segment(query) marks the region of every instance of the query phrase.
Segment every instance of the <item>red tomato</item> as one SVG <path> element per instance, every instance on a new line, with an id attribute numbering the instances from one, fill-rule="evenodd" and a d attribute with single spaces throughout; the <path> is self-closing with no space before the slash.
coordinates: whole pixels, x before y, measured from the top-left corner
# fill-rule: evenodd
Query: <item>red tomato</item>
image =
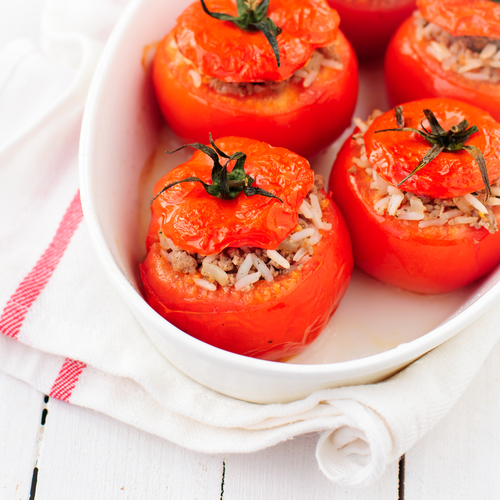
<path id="1" fill-rule="evenodd" d="M 352 45 L 358 57 L 371 57 L 383 54 L 392 35 L 397 28 L 412 12 L 416 6 L 415 0 L 328 0 L 329 4 L 339 13 L 341 21 L 340 27 Z"/>
<path id="2" fill-rule="evenodd" d="M 422 130 L 421 120 L 426 119 L 422 109 L 431 109 L 441 125 L 446 130 L 465 119 L 469 122 L 469 126 L 476 125 L 480 131 L 471 136 L 467 144 L 475 146 L 482 151 L 487 164 L 490 182 L 494 184 L 500 177 L 500 125 L 487 113 L 475 107 L 462 102 L 450 99 L 424 99 L 402 105 L 406 127 Z M 415 133 L 391 132 L 376 133 L 377 130 L 392 129 L 397 128 L 394 112 L 390 111 L 382 115 L 374 121 L 364 136 L 367 154 L 375 170 L 386 180 L 395 186 L 413 170 L 431 147 L 428 141 Z M 455 152 L 442 152 L 429 164 L 398 187 L 403 190 L 412 192 L 418 195 L 444 199 L 464 195 L 484 188 L 480 171 L 473 157 L 466 150 Z"/>
<path id="3" fill-rule="evenodd" d="M 445 70 L 440 62 L 427 52 L 428 43 L 425 39 L 417 40 L 415 20 L 409 17 L 400 27 L 392 39 L 387 50 L 385 60 L 385 79 L 390 102 L 394 104 L 430 97 L 449 97 L 459 99 L 489 111 L 496 120 L 500 120 L 500 97 L 498 82 L 471 80 L 453 70 Z M 476 5 L 487 5 L 490 13 L 494 11 L 495 19 L 500 20 L 500 6 L 489 0 L 448 0 L 444 2 L 426 2 L 424 12 L 430 16 L 427 20 L 434 23 L 445 23 L 441 27 L 454 35 L 465 35 L 464 31 L 475 37 L 479 32 L 490 33 L 498 38 L 500 31 L 493 23 L 494 18 L 485 18 L 480 16 L 480 12 L 475 12 Z M 447 4 L 455 4 L 460 10 L 446 12 Z M 473 7 L 474 17 L 470 17 L 472 10 L 463 6 L 466 4 Z M 422 1 L 418 6 L 422 9 L 424 4 Z"/>
<path id="4" fill-rule="evenodd" d="M 161 224 L 175 245 L 188 251 L 205 255 L 217 253 L 228 247 L 254 246 L 269 249 L 275 249 L 297 225 L 299 207 L 313 184 L 314 175 L 307 160 L 283 148 L 274 148 L 265 143 L 245 138 L 227 137 L 216 141 L 217 146 L 229 155 L 239 151 L 246 153 L 245 172 L 256 180 L 257 186 L 279 197 L 283 202 L 264 196 L 238 196 L 231 200 L 224 200 L 210 196 L 199 182 L 179 184 L 165 191 L 155 199 L 151 207 L 152 217 L 147 243 L 148 247 L 158 240 L 158 231 Z M 213 162 L 204 152 L 196 151 L 191 159 L 164 176 L 155 184 L 155 194 L 170 183 L 189 177 L 197 177 L 210 184 Z M 229 171 L 234 167 L 234 160 L 230 166 Z"/>
<path id="5" fill-rule="evenodd" d="M 360 148 L 356 141 L 348 139 L 343 146 L 333 166 L 329 183 L 333 198 L 343 213 L 350 231 L 355 264 L 364 271 L 379 280 L 402 289 L 420 293 L 445 293 L 466 285 L 484 275 L 500 262 L 500 231 L 491 234 L 483 227 L 477 229 L 465 224 L 436 226 L 420 228 L 417 221 L 402 220 L 392 216 L 378 214 L 374 207 L 375 203 L 382 198 L 371 186 L 373 179 L 363 168 L 356 168 L 353 174 L 353 157 L 359 158 Z M 421 151 L 420 136 L 406 132 L 395 132 L 408 150 L 394 146 L 390 132 L 387 144 L 393 144 L 393 155 L 396 162 L 417 162 Z M 388 113 L 372 124 L 370 131 L 365 134 L 367 150 L 372 132 L 386 122 Z M 407 122 L 418 118 L 410 115 L 409 108 L 416 108 L 413 103 L 403 105 Z M 492 211 L 500 225 L 500 208 L 495 206 Z M 414 176 L 417 177 L 427 169 L 432 170 L 432 162 Z M 379 133 L 376 140 L 382 142 L 387 133 Z M 462 172 L 458 169 L 452 174 L 459 178 Z M 436 173 L 435 182 L 439 182 L 442 174 Z M 466 168 L 464 174 L 466 178 L 471 172 Z M 477 117 L 469 117 L 472 124 Z M 464 180 L 464 186 L 468 184 L 469 180 Z M 424 101 L 421 108 L 429 103 Z M 407 165 L 405 171 L 411 171 Z"/>
<path id="6" fill-rule="evenodd" d="M 314 254 L 306 263 L 270 282 L 263 280 L 256 282 L 250 291 L 238 291 L 233 287 L 211 291 L 195 285 L 194 279 L 202 277 L 198 270 L 195 274 L 184 274 L 173 269 L 168 260 L 162 256 L 162 249 L 158 239 L 158 215 L 162 213 L 165 222 L 176 209 L 168 204 L 178 197 L 180 203 L 179 208 L 188 217 L 193 208 L 193 219 L 198 219 L 210 238 L 213 234 L 211 213 L 215 208 L 202 192 L 191 188 L 197 184 L 183 183 L 160 195 L 152 206 L 153 217 L 148 238 L 148 256 L 140 268 L 147 302 L 170 322 L 196 338 L 220 348 L 240 354 L 272 360 L 278 360 L 296 353 L 303 349 L 319 335 L 337 307 L 347 288 L 352 271 L 352 256 L 347 228 L 336 205 L 328 197 L 323 208 L 323 219 L 333 225 L 330 231 L 321 230 L 322 238 L 314 248 Z M 306 161 L 281 148 L 274 148 L 247 139 L 227 138 L 216 142 L 224 152 L 231 152 L 236 148 L 248 154 L 248 174 L 254 176 L 259 187 L 280 195 L 287 207 L 298 208 L 311 185 L 312 175 L 305 172 Z M 219 208 L 227 202 L 237 211 L 231 216 L 228 208 L 223 216 L 228 236 L 225 245 L 241 246 L 251 244 L 248 234 L 241 235 L 241 227 L 258 219 L 253 228 L 254 241 L 260 241 L 259 231 L 268 232 L 267 224 L 273 219 L 265 213 L 267 205 L 280 207 L 279 201 L 257 195 L 248 197 L 241 193 L 235 201 L 215 200 Z M 203 175 L 207 162 L 201 160 L 199 152 L 181 168 L 182 175 L 189 171 Z M 191 237 L 193 226 L 167 225 L 162 228 L 170 238 Z M 257 170 L 265 167 L 260 160 L 270 161 L 269 174 L 273 170 L 278 181 L 266 183 L 266 175 L 262 174 L 262 184 Z M 168 180 L 159 182 L 155 188 L 156 193 L 167 182 L 177 179 L 177 174 L 173 174 Z M 198 199 L 207 204 L 205 210 L 199 209 Z M 288 214 L 285 219 L 297 221 L 297 215 Z M 192 202 L 177 191 L 185 189 Z M 190 245 L 180 244 L 181 248 L 190 249 Z M 283 161 L 282 166 L 276 161 L 281 157 Z M 188 163 L 193 170 L 186 170 Z"/>
<path id="7" fill-rule="evenodd" d="M 350 45 L 336 27 L 339 17 L 321 0 L 287 2 L 274 0 L 269 6 L 270 17 L 283 26 L 283 32 L 277 38 L 280 49 L 281 67 L 277 69 L 276 60 L 263 33 L 242 31 L 231 23 L 218 21 L 200 11 L 199 4 L 194 4 L 179 19 L 179 25 L 159 44 L 153 67 L 153 81 L 160 108 L 167 122 L 177 135 L 187 141 L 204 142 L 209 132 L 218 137 L 232 135 L 253 138 L 296 151 L 304 156 L 311 156 L 327 146 L 349 126 L 356 102 L 358 86 L 357 61 Z M 244 85 L 236 94 L 214 88 L 224 82 L 263 82 L 268 80 L 281 81 L 292 76 L 294 71 L 306 64 L 315 48 L 332 44 L 337 39 L 336 49 L 342 62 L 342 70 L 323 66 L 315 81 L 308 87 L 293 79 L 283 83 L 281 87 Z M 208 2 L 210 10 L 222 11 L 224 7 Z M 196 27 L 189 28 L 192 18 Z"/>

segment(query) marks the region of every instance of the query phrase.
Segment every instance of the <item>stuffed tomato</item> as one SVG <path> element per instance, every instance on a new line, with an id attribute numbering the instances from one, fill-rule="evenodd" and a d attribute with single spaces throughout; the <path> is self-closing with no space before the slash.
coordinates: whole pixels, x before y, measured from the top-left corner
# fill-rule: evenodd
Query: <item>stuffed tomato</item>
<path id="1" fill-rule="evenodd" d="M 500 4 L 490 0 L 418 0 L 418 11 L 403 23 L 391 41 L 386 54 L 385 65 L 385 74 L 388 93 L 392 104 L 430 97 L 449 97 L 465 101 L 489 111 L 496 120 L 500 120 Z"/>
<path id="2" fill-rule="evenodd" d="M 297 353 L 313 341 L 321 332 L 337 307 L 349 284 L 353 263 L 348 231 L 338 209 L 324 191 L 322 178 L 314 175 L 307 160 L 283 148 L 275 148 L 255 140 L 231 137 L 211 142 L 211 147 L 198 144 L 190 145 L 198 149 L 189 161 L 179 166 L 158 181 L 151 209 L 152 217 L 146 244 L 148 254 L 140 269 L 147 302 L 164 318 L 187 333 L 214 346 L 240 354 L 272 360 L 279 360 Z"/>
<path id="3" fill-rule="evenodd" d="M 468 284 L 485 274 L 500 262 L 500 233 L 497 226 L 500 213 L 500 125 L 487 113 L 466 103 L 449 99 L 426 99 L 405 104 L 385 114 L 376 113 L 366 123 L 358 121 L 359 129 L 343 146 L 332 169 L 329 187 L 348 224 L 352 242 L 355 264 L 376 279 L 400 288 L 421 293 L 444 293 Z"/>
<path id="4" fill-rule="evenodd" d="M 370 57 L 383 55 L 391 37 L 399 26 L 413 11 L 416 5 L 416 0 L 327 0 L 331 7 L 337 10 L 341 19 L 340 28 L 352 45 L 358 57 Z"/>
<path id="5" fill-rule="evenodd" d="M 189 6 L 177 20 L 176 26 L 158 46 L 153 65 L 153 83 L 160 108 L 167 122 L 176 134 L 187 141 L 205 141 L 209 131 L 217 137 L 232 135 L 253 138 L 290 149 L 304 156 L 310 156 L 327 146 L 349 126 L 357 99 L 358 81 L 357 62 L 351 46 L 337 28 L 339 21 L 337 13 L 327 5 L 325 0 L 282 0 L 237 2 L 244 7 L 242 12 L 232 0 L 207 0 L 203 5 L 198 1 Z M 247 12 L 258 13 L 262 20 L 241 29 L 238 19 Z M 254 26 L 268 24 L 276 35 L 271 43 L 272 33 L 267 36 Z M 222 20 L 211 17 L 208 13 L 233 17 L 236 21 Z"/>

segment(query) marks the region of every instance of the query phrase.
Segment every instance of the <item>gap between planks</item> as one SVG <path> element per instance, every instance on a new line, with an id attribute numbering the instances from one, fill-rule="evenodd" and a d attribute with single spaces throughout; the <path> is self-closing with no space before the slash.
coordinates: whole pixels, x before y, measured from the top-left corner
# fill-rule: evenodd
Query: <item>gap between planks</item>
<path id="1" fill-rule="evenodd" d="M 402 455 L 399 461 L 398 490 L 398 500 L 404 500 L 405 494 L 404 496 L 405 490 L 405 455 Z"/>
<path id="2" fill-rule="evenodd" d="M 224 494 L 225 475 L 225 459 L 223 459 L 222 466 L 222 474 L 221 487 L 221 491 L 220 500 L 223 500 Z"/>
<path id="3" fill-rule="evenodd" d="M 49 396 L 44 395 L 44 406 L 42 410 L 40 425 L 38 433 L 35 453 L 34 466 L 31 484 L 30 495 L 29 500 L 35 500 L 36 493 L 36 489 L 38 478 L 39 468 L 43 446 L 46 420 L 47 421 Z"/>

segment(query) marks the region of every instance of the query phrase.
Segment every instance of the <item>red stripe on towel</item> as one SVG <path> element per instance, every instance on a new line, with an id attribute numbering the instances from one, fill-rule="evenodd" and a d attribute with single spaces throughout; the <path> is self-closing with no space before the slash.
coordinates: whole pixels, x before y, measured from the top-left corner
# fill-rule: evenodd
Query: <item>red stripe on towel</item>
<path id="1" fill-rule="evenodd" d="M 64 363 L 52 387 L 49 395 L 64 401 L 69 401 L 76 384 L 82 372 L 86 365 L 84 363 L 67 358 Z"/>
<path id="2" fill-rule="evenodd" d="M 0 319 L 0 332 L 14 339 L 18 335 L 29 309 L 46 285 L 55 270 L 83 216 L 80 199 L 80 195 L 78 191 L 65 213 L 60 223 L 53 240 L 33 268 L 20 284 L 7 303 Z"/>

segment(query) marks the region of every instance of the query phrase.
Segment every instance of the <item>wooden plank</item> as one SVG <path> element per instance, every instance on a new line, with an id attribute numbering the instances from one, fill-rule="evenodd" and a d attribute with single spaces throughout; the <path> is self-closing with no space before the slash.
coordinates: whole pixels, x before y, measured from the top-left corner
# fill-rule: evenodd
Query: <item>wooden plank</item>
<path id="1" fill-rule="evenodd" d="M 500 497 L 500 476 L 499 472 L 500 456 L 500 400 L 498 396 L 500 389 L 500 344 L 497 344 L 468 389 L 446 417 L 427 435 L 406 454 L 405 500 L 437 499 L 441 500 L 472 499 L 488 499 Z"/>
<path id="2" fill-rule="evenodd" d="M 0 371 L 0 399 L 2 403 L 0 407 L 0 498 L 12 500 L 27 500 L 30 495 L 31 482 L 33 471 L 43 405 L 43 394 L 24 383 Z"/>
<path id="3" fill-rule="evenodd" d="M 51 398 L 49 404 L 44 445 L 35 500 L 52 500 L 65 499 L 78 500 L 147 499 L 218 499 L 220 495 L 223 456 L 191 452 L 162 439 L 117 421 L 95 411 L 70 405 Z"/>
<path id="4" fill-rule="evenodd" d="M 306 499 L 323 500 L 398 500 L 398 463 L 389 466 L 386 472 L 378 482 L 369 488 L 360 489 L 341 487 L 330 482 L 319 469 L 315 457 L 315 449 L 318 437 L 314 435 L 306 435 L 259 452 L 247 455 L 229 455 L 225 457 L 225 473 L 224 500 L 286 500 L 302 500 Z"/>

